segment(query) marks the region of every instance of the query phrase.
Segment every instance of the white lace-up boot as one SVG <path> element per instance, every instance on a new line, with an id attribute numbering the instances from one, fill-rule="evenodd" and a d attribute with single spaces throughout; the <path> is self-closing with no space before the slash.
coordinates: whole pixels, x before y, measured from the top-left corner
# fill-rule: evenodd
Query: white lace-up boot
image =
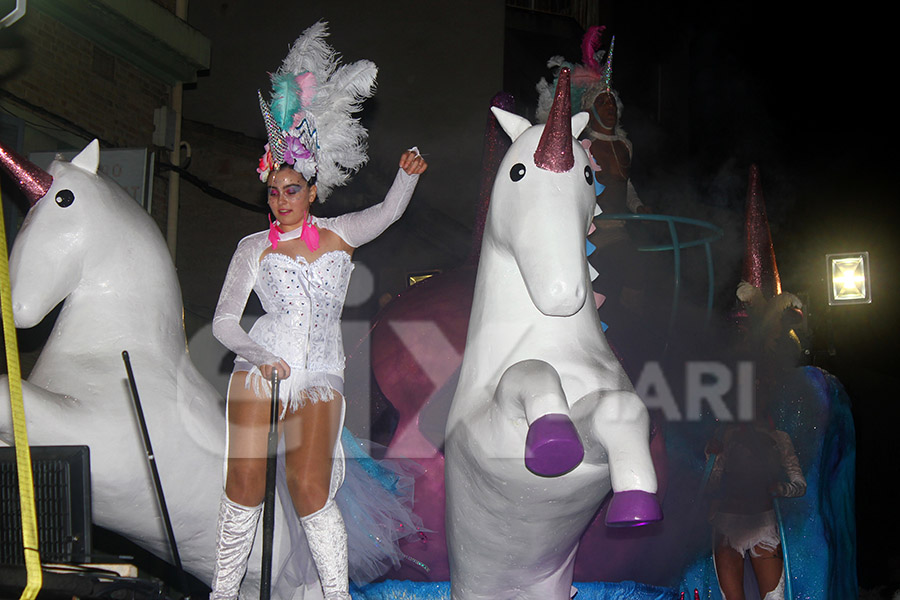
<path id="1" fill-rule="evenodd" d="M 351 600 L 349 590 L 347 535 L 343 519 L 339 509 L 334 500 L 328 500 L 323 508 L 301 519 L 312 557 L 317 569 L 322 586 L 325 600 Z"/>
<path id="2" fill-rule="evenodd" d="M 223 493 L 219 510 L 216 558 L 209 600 L 233 600 L 237 598 L 241 582 L 246 572 L 249 555 L 251 551 L 262 506 L 248 507 L 240 505 L 232 501 Z"/>

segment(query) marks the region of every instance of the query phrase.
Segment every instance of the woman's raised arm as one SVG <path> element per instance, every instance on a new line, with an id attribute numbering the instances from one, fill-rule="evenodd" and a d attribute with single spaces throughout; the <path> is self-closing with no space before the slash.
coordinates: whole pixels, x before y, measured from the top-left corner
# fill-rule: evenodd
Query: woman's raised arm
<path id="1" fill-rule="evenodd" d="M 380 203 L 360 211 L 343 215 L 332 220 L 328 227 L 340 236 L 351 247 L 356 248 L 375 239 L 391 225 L 400 218 L 408 205 L 421 173 L 427 169 L 427 164 L 416 148 L 403 153 L 400 160 L 400 167 L 393 183 L 384 200 Z"/>

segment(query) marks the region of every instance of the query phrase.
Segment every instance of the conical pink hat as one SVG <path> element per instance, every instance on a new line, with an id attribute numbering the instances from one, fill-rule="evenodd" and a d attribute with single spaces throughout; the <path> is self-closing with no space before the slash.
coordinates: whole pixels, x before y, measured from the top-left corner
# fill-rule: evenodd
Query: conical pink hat
<path id="1" fill-rule="evenodd" d="M 759 168 L 755 165 L 751 165 L 750 170 L 745 222 L 745 244 L 742 279 L 761 290 L 765 298 L 771 298 L 781 293 L 781 286 L 766 210 L 765 202 L 761 188 Z"/>
<path id="2" fill-rule="evenodd" d="M 570 87 L 570 68 L 561 69 L 558 80 L 555 95 L 544 130 L 534 155 L 535 165 L 542 169 L 558 173 L 569 171 L 574 165 L 574 156 L 572 148 Z"/>
<path id="3" fill-rule="evenodd" d="M 32 206 L 46 194 L 52 184 L 53 179 L 51 175 L 24 157 L 0 144 L 0 162 L 8 174 L 16 181 L 18 186 L 28 198 Z"/>

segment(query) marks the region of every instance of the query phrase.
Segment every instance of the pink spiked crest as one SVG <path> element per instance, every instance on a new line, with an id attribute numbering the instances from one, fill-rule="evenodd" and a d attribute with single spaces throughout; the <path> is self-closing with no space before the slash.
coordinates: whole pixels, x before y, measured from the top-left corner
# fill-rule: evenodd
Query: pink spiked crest
<path id="1" fill-rule="evenodd" d="M 24 157 L 0 144 L 0 163 L 4 169 L 16 182 L 18 186 L 28 198 L 31 207 L 46 194 L 52 184 L 53 179 L 51 175 Z"/>
<path id="2" fill-rule="evenodd" d="M 574 156 L 572 148 L 570 84 L 570 68 L 562 68 L 559 74 L 555 95 L 548 117 L 547 121 L 534 156 L 535 165 L 544 170 L 560 173 L 570 170 L 574 165 Z"/>

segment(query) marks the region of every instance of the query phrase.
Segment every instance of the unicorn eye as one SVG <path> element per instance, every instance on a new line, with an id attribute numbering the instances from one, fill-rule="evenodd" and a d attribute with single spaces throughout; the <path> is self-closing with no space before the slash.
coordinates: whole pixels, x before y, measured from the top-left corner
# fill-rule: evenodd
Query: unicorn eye
<path id="1" fill-rule="evenodd" d="M 65 189 L 57 192 L 55 199 L 56 203 L 61 207 L 64 208 L 68 207 L 74 203 L 75 197 L 74 193 L 71 190 Z"/>
<path id="2" fill-rule="evenodd" d="M 592 185 L 594 180 L 593 177 L 593 172 L 590 166 L 588 165 L 589 166 L 585 166 L 584 174 L 586 181 L 588 185 Z"/>
<path id="3" fill-rule="evenodd" d="M 510 177 L 513 182 L 518 182 L 524 177 L 526 170 L 525 166 L 521 163 L 517 163 L 511 168 L 510 173 Z"/>

